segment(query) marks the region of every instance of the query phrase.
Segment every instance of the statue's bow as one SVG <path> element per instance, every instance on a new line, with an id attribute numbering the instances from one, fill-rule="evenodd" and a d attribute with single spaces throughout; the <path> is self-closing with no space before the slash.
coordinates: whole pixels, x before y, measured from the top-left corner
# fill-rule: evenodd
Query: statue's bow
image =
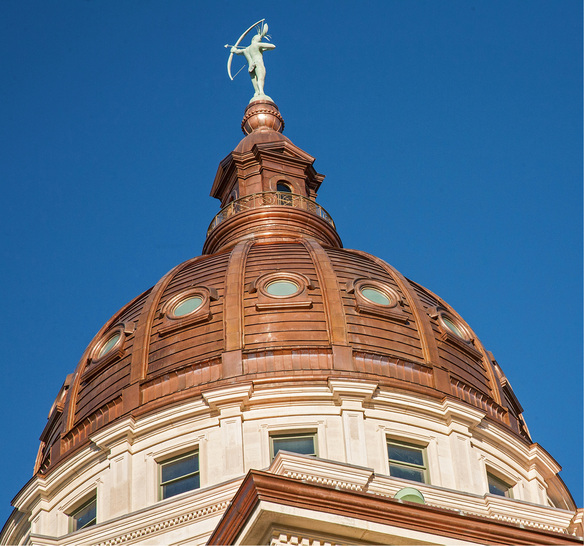
<path id="1" fill-rule="evenodd" d="M 237 48 L 240 43 L 247 34 L 255 27 L 259 24 L 264 22 L 265 18 L 260 20 L 252 25 L 242 34 L 233 47 Z M 231 80 L 233 80 L 233 77 L 231 73 L 231 67 L 233 56 L 233 52 L 231 52 L 229 58 L 228 57 L 227 68 L 228 74 Z"/>

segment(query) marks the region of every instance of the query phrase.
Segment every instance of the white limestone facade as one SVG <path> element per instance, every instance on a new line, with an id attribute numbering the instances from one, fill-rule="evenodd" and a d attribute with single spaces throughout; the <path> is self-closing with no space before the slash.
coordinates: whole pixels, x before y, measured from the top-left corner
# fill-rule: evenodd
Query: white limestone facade
<path id="1" fill-rule="evenodd" d="M 7 523 L 0 541 L 4 544 L 65 545 L 93 544 L 103 546 L 118 544 L 205 544 L 250 469 L 266 470 L 276 475 L 343 490 L 363 492 L 393 498 L 403 487 L 415 487 L 423 496 L 427 505 L 562 534 L 582 535 L 582 517 L 558 474 L 560 467 L 545 450 L 518 437 L 486 417 L 485 413 L 463 402 L 446 398 L 441 400 L 407 392 L 385 391 L 374 382 L 331 379 L 327 383 L 311 384 L 296 378 L 278 378 L 207 391 L 200 397 L 142 417 L 122 419 L 90 436 L 90 443 L 45 476 L 36 475 L 14 499 L 15 511 Z M 198 453 L 201 487 L 161 501 L 159 464 L 185 453 Z M 426 484 L 390 476 L 387 441 L 395 441 L 417 446 L 425 452 Z M 281 451 L 272 459 L 269 437 L 285 434 L 314 434 L 316 456 L 302 455 Z M 284 527 L 274 526 L 269 537 L 260 537 L 272 544 L 322 544 L 335 542 L 329 533 L 295 534 Z M 94 496 L 97 501 L 96 525 L 70 533 L 70 513 Z M 489 494 L 488 473 L 511 485 L 509 497 Z M 412 535 L 408 540 L 422 542 L 423 536 Z"/>

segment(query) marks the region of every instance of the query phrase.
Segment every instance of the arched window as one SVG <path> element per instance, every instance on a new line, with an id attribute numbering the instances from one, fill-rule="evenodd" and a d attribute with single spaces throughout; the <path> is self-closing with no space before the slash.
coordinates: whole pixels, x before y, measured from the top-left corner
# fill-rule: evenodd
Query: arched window
<path id="1" fill-rule="evenodd" d="M 278 195 L 278 204 L 288 206 L 293 206 L 292 199 L 292 195 L 286 195 L 292 193 L 291 187 L 286 183 L 282 181 L 277 181 L 277 192 L 281 195 Z"/>

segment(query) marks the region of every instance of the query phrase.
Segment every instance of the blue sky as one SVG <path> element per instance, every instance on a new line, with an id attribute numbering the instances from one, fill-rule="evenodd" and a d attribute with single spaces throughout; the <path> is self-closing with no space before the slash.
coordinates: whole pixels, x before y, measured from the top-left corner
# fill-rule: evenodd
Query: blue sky
<path id="1" fill-rule="evenodd" d="M 244 70 L 232 83 L 226 75 L 227 42 L 233 42 L 250 24 L 265 16 L 277 49 L 266 54 L 266 91 L 277 102 L 286 122 L 285 135 L 316 158 L 315 168 L 327 176 L 317 199 L 333 216 L 345 246 L 372 252 L 445 299 L 465 318 L 502 367 L 521 401 L 532 436 L 563 466 L 562 476 L 582 507 L 582 5 L 580 1 L 464 0 L 307 1 L 246 3 L 145 0 L 56 1 L 6 0 L 0 3 L 0 176 L 3 192 L 0 286 L 4 307 L 2 335 L 2 466 L 5 470 L 0 498 L 0 520 L 8 517 L 10 500 L 31 476 L 40 434 L 57 391 L 99 328 L 120 307 L 153 284 L 173 266 L 200 253 L 206 228 L 219 206 L 208 194 L 219 162 L 241 139 L 240 120 L 253 89 Z"/>

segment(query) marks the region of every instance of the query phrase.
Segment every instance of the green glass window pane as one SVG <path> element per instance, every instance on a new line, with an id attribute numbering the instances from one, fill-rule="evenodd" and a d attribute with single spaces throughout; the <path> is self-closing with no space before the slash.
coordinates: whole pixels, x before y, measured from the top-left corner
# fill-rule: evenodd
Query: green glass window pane
<path id="1" fill-rule="evenodd" d="M 167 484 L 162 486 L 162 496 L 164 499 L 189 491 L 200 488 L 200 482 L 199 475 L 197 474 Z"/>
<path id="2" fill-rule="evenodd" d="M 444 316 L 442 316 L 442 320 L 446 327 L 450 330 L 456 335 L 462 338 L 466 338 L 463 332 L 453 321 L 448 318 Z"/>
<path id="3" fill-rule="evenodd" d="M 396 465 L 390 465 L 390 474 L 391 476 L 409 480 L 418 482 L 425 483 L 424 472 L 420 470 L 414 468 L 404 467 Z"/>
<path id="4" fill-rule="evenodd" d="M 96 499 L 93 499 L 91 502 L 81 508 L 72 516 L 75 523 L 74 530 L 78 530 L 96 524 Z"/>
<path id="5" fill-rule="evenodd" d="M 267 293 L 273 296 L 289 296 L 295 294 L 298 290 L 298 286 L 294 283 L 290 281 L 280 280 L 269 283 L 265 288 Z"/>
<path id="6" fill-rule="evenodd" d="M 100 358 L 104 356 L 111 351 L 121 337 L 121 332 L 117 332 L 111 336 L 99 351 L 98 358 Z"/>
<path id="7" fill-rule="evenodd" d="M 388 443 L 388 455 L 390 460 L 403 462 L 420 466 L 424 466 L 423 452 L 422 449 L 400 445 Z"/>
<path id="8" fill-rule="evenodd" d="M 185 299 L 180 302 L 173 310 L 173 314 L 178 317 L 186 315 L 194 311 L 199 307 L 200 307 L 203 301 L 201 297 L 197 296 L 193 296 Z"/>
<path id="9" fill-rule="evenodd" d="M 371 288 L 363 288 L 360 293 L 368 300 L 372 302 L 380 305 L 389 306 L 391 302 L 390 300 L 384 293 L 377 289 Z"/>
<path id="10" fill-rule="evenodd" d="M 169 481 L 197 472 L 199 470 L 198 457 L 197 453 L 183 458 L 163 464 L 161 468 L 161 481 L 163 484 Z"/>
<path id="11" fill-rule="evenodd" d="M 273 438 L 273 454 L 274 456 L 281 450 L 302 454 L 311 455 L 315 455 L 314 437 L 310 436 L 308 437 L 297 437 L 277 438 Z"/>

